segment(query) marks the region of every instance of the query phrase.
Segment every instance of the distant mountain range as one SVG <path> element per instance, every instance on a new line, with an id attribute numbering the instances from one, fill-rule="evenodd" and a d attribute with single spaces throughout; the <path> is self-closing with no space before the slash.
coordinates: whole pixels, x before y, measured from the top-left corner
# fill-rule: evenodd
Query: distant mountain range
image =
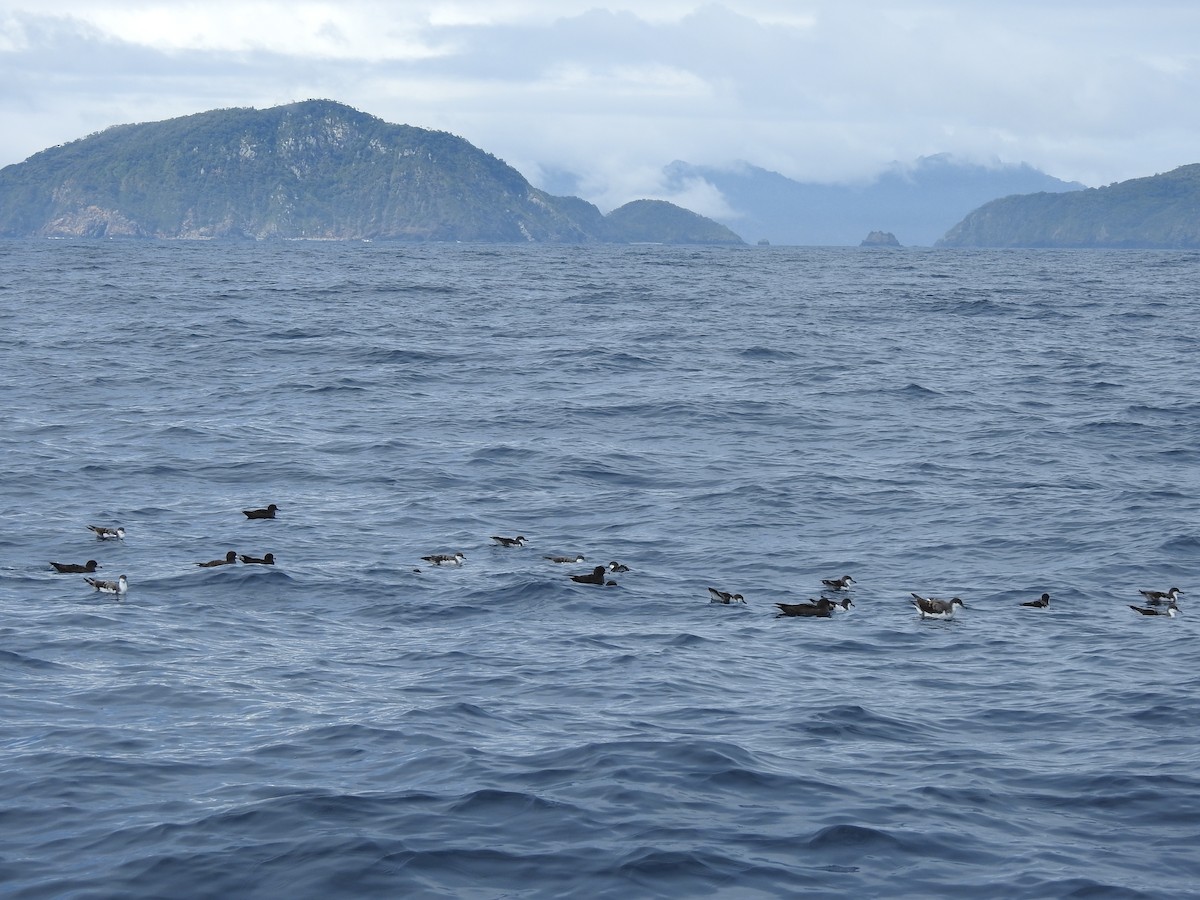
<path id="1" fill-rule="evenodd" d="M 684 192 L 690 181 L 703 180 L 720 192 L 733 214 L 714 217 L 750 242 L 764 240 L 776 245 L 857 246 L 873 231 L 891 232 L 902 245 L 932 246 L 970 212 L 985 203 L 1009 195 L 1083 190 L 1083 184 L 1062 181 L 1025 165 L 984 166 L 962 162 L 944 154 L 920 158 L 912 166 L 895 165 L 872 180 L 856 184 L 825 184 L 794 181 L 780 174 L 745 163 L 729 168 L 695 166 L 678 160 L 665 168 L 667 189 L 672 192 Z"/>
<path id="2" fill-rule="evenodd" d="M 636 200 L 606 214 L 585 200 L 537 189 L 510 165 L 454 135 L 384 121 L 330 100 L 312 100 L 264 110 L 224 109 L 152 123 L 116 126 L 0 169 L 0 237 L 104 237 L 187 239 L 284 239 L 589 243 L 593 242 L 743 245 L 745 241 L 787 245 L 993 247 L 1200 247 L 1200 164 L 1092 190 L 1056 179 L 1026 165 L 989 167 L 959 162 L 946 155 L 926 157 L 909 166 L 896 165 L 869 182 L 847 186 L 799 182 L 747 163 L 725 169 L 675 162 L 664 168 L 668 192 L 683 196 L 700 181 L 719 192 L 732 212 L 718 222 L 662 200 Z"/>
<path id="3" fill-rule="evenodd" d="M 741 237 L 726 227 L 673 204 L 650 200 L 633 202 L 606 215 L 579 197 L 556 197 L 534 187 L 514 168 L 455 135 L 388 123 L 333 101 L 311 100 L 265 110 L 224 109 L 152 123 L 123 125 L 36 154 L 22 163 L 0 169 L 0 236 L 201 239 L 359 239 L 413 241 L 589 242 L 646 242 L 742 245 Z"/>
<path id="4" fill-rule="evenodd" d="M 1104 187 L 1065 194 L 1043 193 L 997 199 L 974 210 L 947 233 L 937 246 L 950 247 L 1023 247 L 1200 249 L 1200 164 L 1192 164 L 1161 174 L 1117 183 Z"/>

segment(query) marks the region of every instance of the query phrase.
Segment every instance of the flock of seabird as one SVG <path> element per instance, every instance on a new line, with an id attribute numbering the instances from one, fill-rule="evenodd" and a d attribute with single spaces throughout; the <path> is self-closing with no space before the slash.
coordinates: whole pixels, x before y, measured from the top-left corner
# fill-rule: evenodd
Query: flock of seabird
<path id="1" fill-rule="evenodd" d="M 273 554 L 269 552 L 260 557 L 243 554 L 239 556 L 234 550 L 229 550 L 223 558 L 195 563 L 197 567 L 208 568 L 234 564 L 240 559 L 243 564 L 274 565 L 275 561 Z M 85 581 L 98 592 L 124 596 L 128 590 L 128 580 L 126 574 L 121 574 L 117 580 L 106 580 L 96 577 L 85 577 Z M 93 573 L 101 567 L 96 560 L 92 559 L 82 564 L 71 563 L 49 562 L 56 572 L 67 574 Z M 101 541 L 123 540 L 126 533 L 124 527 L 118 526 L 86 525 Z M 278 508 L 273 502 L 268 507 L 242 510 L 247 519 L 274 519 Z"/>
<path id="2" fill-rule="evenodd" d="M 804 617 L 831 618 L 835 610 L 846 610 L 855 605 L 849 595 L 834 600 L 823 595 L 801 603 L 774 603 L 779 610 L 777 617 Z M 1173 617 L 1179 613 L 1178 598 L 1184 592 L 1177 586 L 1165 591 L 1139 590 L 1144 599 L 1144 605 L 1129 605 L 1130 609 L 1142 615 Z M 966 608 L 965 602 L 957 596 L 946 599 L 924 596 L 913 592 L 910 601 L 921 618 L 951 619 L 957 610 Z M 569 579 L 578 584 L 617 586 L 617 582 L 609 578 L 610 574 L 628 572 L 629 567 L 614 560 L 607 565 L 596 565 L 590 573 L 570 574 Z M 272 552 L 256 558 L 229 550 L 224 557 L 195 564 L 205 568 L 235 564 L 239 558 L 243 564 L 275 565 Z M 123 573 L 115 582 L 87 576 L 84 580 L 99 592 L 124 595 L 128 589 L 127 577 Z M 436 567 L 461 567 L 466 557 L 462 550 L 453 553 L 433 554 L 421 557 L 422 561 Z M 730 605 L 747 603 L 744 594 L 708 587 L 710 603 Z M 51 566 L 59 573 L 77 574 L 92 573 L 101 566 L 93 559 L 83 564 L 51 562 Z M 823 590 L 847 594 L 855 581 L 849 574 L 822 580 Z M 121 540 L 126 536 L 124 527 L 88 525 L 100 540 Z M 523 548 L 528 540 L 523 534 L 512 537 L 492 535 L 490 539 L 502 548 Z M 242 510 L 247 519 L 274 519 L 278 508 L 273 502 L 268 507 Z M 587 561 L 582 554 L 542 557 L 556 564 L 575 564 Z M 1048 592 L 1038 598 L 1020 603 L 1022 607 L 1047 609 L 1052 601 Z"/>
<path id="3" fill-rule="evenodd" d="M 855 605 L 848 595 L 855 580 L 850 574 L 821 580 L 824 592 L 844 594 L 840 599 L 831 599 L 823 595 L 801 603 L 774 603 L 779 611 L 776 617 L 804 617 L 831 618 L 836 610 L 844 611 Z M 950 619 L 957 610 L 966 608 L 966 604 L 959 596 L 943 599 L 911 593 L 911 603 L 921 618 Z M 1129 606 L 1139 614 L 1175 616 L 1179 611 L 1176 599 L 1183 590 L 1174 587 L 1165 592 L 1141 590 L 1146 606 Z M 614 561 L 607 566 L 597 566 L 589 573 L 571 574 L 570 578 L 574 583 L 609 586 L 616 586 L 617 582 L 608 578 L 611 573 L 629 571 L 629 567 Z M 727 605 L 748 604 L 742 593 L 708 587 L 710 603 Z M 436 566 L 461 566 L 466 556 L 460 551 L 453 554 L 443 554 L 421 557 L 424 561 Z M 524 547 L 528 540 L 523 534 L 512 537 L 492 535 L 491 540 L 501 547 L 513 548 Z M 584 563 L 585 557 L 581 554 L 562 556 L 546 556 L 542 558 L 558 564 Z M 1039 598 L 1021 603 L 1022 607 L 1045 608 L 1050 605 L 1050 593 L 1043 593 Z"/>

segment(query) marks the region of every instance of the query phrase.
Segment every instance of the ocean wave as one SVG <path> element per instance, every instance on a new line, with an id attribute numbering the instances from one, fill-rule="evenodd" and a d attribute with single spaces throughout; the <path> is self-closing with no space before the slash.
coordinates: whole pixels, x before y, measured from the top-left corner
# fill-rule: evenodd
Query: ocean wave
<path id="1" fill-rule="evenodd" d="M 1191 372 L 1176 360 L 1197 325 L 1186 255 L 1122 254 L 1120 263 L 1053 252 L 876 255 L 809 248 L 758 253 L 683 248 L 193 245 L 32 242 L 6 248 L 0 268 L 32 301 L 7 308 L 0 551 L 0 660 L 7 675 L 0 738 L 9 752 L 3 882 L 13 896 L 741 896 L 1183 896 L 1196 878 L 1180 841 L 1196 829 L 1197 694 L 1188 583 L 1197 544 Z M 819 596 L 822 579 L 850 572 L 853 607 L 824 621 L 778 620 L 774 604 Z M 131 584 L 118 600 L 46 565 L 93 558 Z M 1138 589 L 1184 587 L 1179 618 L 1137 616 Z M 968 605 L 949 621 L 920 620 L 909 592 L 963 595 Z M 568 576 L 615 559 L 630 565 L 613 588 L 573 584 Z M 276 566 L 195 567 L 227 551 L 276 554 Z M 123 523 L 124 542 L 98 542 L 84 524 Z M 461 548 L 462 568 L 432 569 L 420 557 Z M 709 604 L 708 585 L 746 594 L 738 608 Z M 122 346 L 119 358 L 98 366 L 82 346 Z M 247 521 L 241 509 L 277 502 L 278 519 Z M 520 533 L 530 545 L 500 549 L 489 536 Z M 587 562 L 559 567 L 543 556 L 579 552 Z M 1045 590 L 1054 598 L 1048 610 L 1019 607 Z"/>

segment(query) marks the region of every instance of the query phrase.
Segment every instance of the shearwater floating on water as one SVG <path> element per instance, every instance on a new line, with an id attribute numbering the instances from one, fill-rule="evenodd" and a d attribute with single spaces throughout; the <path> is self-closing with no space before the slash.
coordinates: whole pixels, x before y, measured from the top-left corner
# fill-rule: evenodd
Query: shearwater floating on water
<path id="1" fill-rule="evenodd" d="M 820 617 L 827 618 L 831 617 L 833 612 L 840 604 L 826 597 L 822 597 L 818 599 L 811 599 L 805 603 L 792 604 L 779 602 L 774 605 L 781 610 L 777 617 Z"/>
<path id="2" fill-rule="evenodd" d="M 128 583 L 126 575 L 121 574 L 116 582 L 92 578 L 85 578 L 85 581 L 97 591 L 104 593 L 117 594 L 123 594 L 127 592 Z"/>
<path id="3" fill-rule="evenodd" d="M 826 587 L 835 590 L 846 590 L 854 580 L 850 575 L 844 575 L 840 577 L 832 579 L 822 579 L 822 584 Z"/>
<path id="4" fill-rule="evenodd" d="M 67 564 L 50 561 L 50 565 L 56 569 L 59 573 L 64 573 L 77 574 L 94 572 L 97 568 L 101 568 L 96 560 L 89 560 L 84 564 Z"/>
<path id="5" fill-rule="evenodd" d="M 1159 605 L 1167 603 L 1176 603 L 1178 595 L 1184 593 L 1179 587 L 1171 587 L 1168 591 L 1140 590 L 1139 592 L 1146 600 L 1151 605 Z"/>
<path id="6" fill-rule="evenodd" d="M 912 592 L 913 603 L 922 617 L 935 618 L 952 618 L 956 607 L 965 608 L 965 604 L 959 597 L 954 597 L 949 600 L 923 597 Z"/>
<path id="7" fill-rule="evenodd" d="M 710 602 L 715 603 L 727 604 L 736 603 L 746 603 L 744 596 L 740 593 L 732 593 L 709 587 L 708 591 L 710 595 Z"/>
<path id="8" fill-rule="evenodd" d="M 519 547 L 524 545 L 527 539 L 522 534 L 515 537 L 509 537 L 492 535 L 491 539 L 501 546 L 508 547 Z"/>
<path id="9" fill-rule="evenodd" d="M 1179 609 L 1176 603 L 1172 602 L 1165 606 L 1153 607 L 1139 607 L 1135 605 L 1130 605 L 1130 609 L 1144 616 L 1164 616 L 1173 617 L 1178 614 Z"/>

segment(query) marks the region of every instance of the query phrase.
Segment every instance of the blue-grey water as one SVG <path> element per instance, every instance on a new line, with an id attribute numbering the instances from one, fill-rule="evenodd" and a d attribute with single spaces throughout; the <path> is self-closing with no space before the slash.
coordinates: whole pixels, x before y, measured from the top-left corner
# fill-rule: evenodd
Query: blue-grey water
<path id="1" fill-rule="evenodd" d="M 0 243 L 0 895 L 17 898 L 642 897 L 1185 897 L 1200 894 L 1200 678 L 1190 597 L 1200 548 L 1200 253 L 1022 252 L 58 242 Z M 776 618 L 775 602 L 803 602 L 837 575 L 852 574 L 854 606 L 827 619 Z M 48 565 L 91 559 L 130 588 L 118 599 Z M 1183 588 L 1180 617 L 1138 615 L 1139 589 Z M 920 619 L 908 600 L 911 591 L 967 601 L 954 620 Z M 615 559 L 630 566 L 613 588 L 575 584 L 566 576 Z M 275 554 L 277 566 L 196 567 L 229 551 Z M 744 593 L 746 606 L 709 604 L 708 586 Z M 422 555 L 464 552 L 462 568 L 430 568 Z M 87 524 L 123 525 L 124 541 L 98 541 Z M 240 511 L 274 502 L 278 518 L 251 522 Z M 489 536 L 521 534 L 528 545 L 505 550 Z M 1020 606 L 1045 591 L 1053 600 L 1044 611 Z M 560 566 L 543 557 L 571 553 L 588 561 Z"/>

